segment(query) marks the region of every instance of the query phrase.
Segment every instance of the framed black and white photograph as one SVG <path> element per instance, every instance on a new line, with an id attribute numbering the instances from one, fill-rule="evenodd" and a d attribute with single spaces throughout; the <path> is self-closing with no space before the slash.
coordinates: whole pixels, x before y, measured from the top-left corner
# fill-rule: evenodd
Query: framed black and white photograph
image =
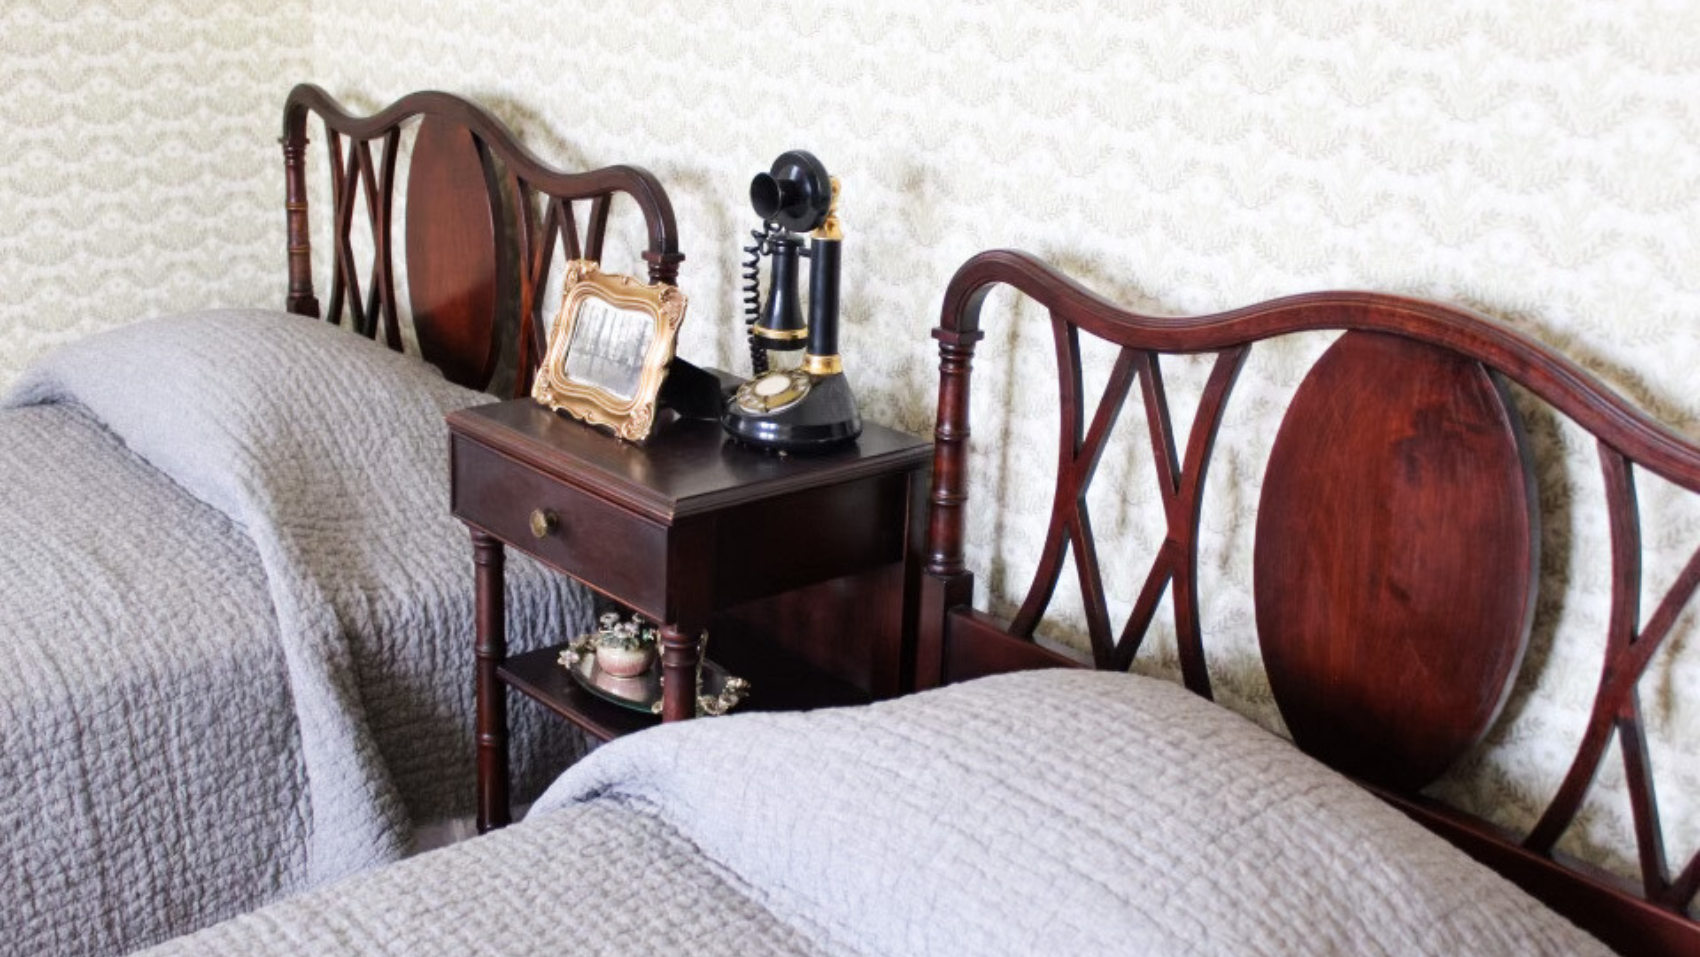
<path id="1" fill-rule="evenodd" d="M 576 260 L 568 264 L 561 310 L 550 327 L 547 349 L 533 387 L 533 397 L 542 404 L 592 424 L 609 428 L 620 438 L 642 442 L 653 426 L 656 396 L 674 352 L 677 333 L 685 312 L 686 296 L 673 285 L 647 285 L 633 277 L 602 272 L 594 261 Z"/>

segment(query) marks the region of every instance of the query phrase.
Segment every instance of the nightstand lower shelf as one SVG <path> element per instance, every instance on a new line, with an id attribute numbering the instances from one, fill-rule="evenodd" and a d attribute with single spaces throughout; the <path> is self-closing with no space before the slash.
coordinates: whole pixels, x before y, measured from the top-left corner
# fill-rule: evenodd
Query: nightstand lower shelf
<path id="1" fill-rule="evenodd" d="M 868 703 L 871 695 L 854 686 L 781 652 L 730 641 L 715 643 L 711 658 L 732 674 L 750 681 L 752 692 L 734 713 L 746 711 L 780 711 Z M 501 681 L 602 741 L 658 725 L 661 719 L 605 701 L 582 688 L 557 661 L 565 643 L 509 657 L 496 670 Z"/>

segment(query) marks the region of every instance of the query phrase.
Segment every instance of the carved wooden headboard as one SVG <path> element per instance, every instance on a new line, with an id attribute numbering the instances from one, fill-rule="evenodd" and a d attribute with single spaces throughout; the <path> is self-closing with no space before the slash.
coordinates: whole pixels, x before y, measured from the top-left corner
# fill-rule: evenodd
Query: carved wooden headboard
<path id="1" fill-rule="evenodd" d="M 396 170 L 404 124 L 419 120 L 408 169 L 404 244 L 408 302 L 420 353 L 453 381 L 480 391 L 489 388 L 503 347 L 503 303 L 512 296 L 519 310 L 515 394 L 526 393 L 544 349 L 543 295 L 559 243 L 567 259 L 601 259 L 612 197 L 621 192 L 634 200 L 647 228 L 646 262 L 650 281 L 674 283 L 682 257 L 671 203 L 656 177 L 635 166 L 615 166 L 584 172 L 566 172 L 546 166 L 501 123 L 481 107 L 445 92 L 413 92 L 371 117 L 353 117 L 319 87 L 302 84 L 288 94 L 283 120 L 289 276 L 287 310 L 316 318 L 321 315 L 312 276 L 306 161 L 308 115 L 317 115 L 324 125 L 332 188 L 331 277 L 326 318 L 375 339 L 381 329 L 384 343 L 400 352 L 403 346 L 396 285 L 396 238 L 392 231 Z M 358 262 L 352 235 L 357 197 L 363 200 L 374 251 L 370 263 Z M 574 202 L 588 202 L 582 237 Z"/>
<path id="2" fill-rule="evenodd" d="M 1182 674 L 1191 691 L 1211 696 L 1198 610 L 1198 544 L 1204 482 L 1223 411 L 1253 343 L 1300 331 L 1345 330 L 1301 383 L 1277 435 L 1264 476 L 1253 557 L 1258 638 L 1275 701 L 1298 746 L 1353 777 L 1627 954 L 1700 953 L 1700 925 L 1686 917 L 1700 887 L 1700 855 L 1673 868 L 1665 851 L 1637 692 L 1638 681 L 1700 583 L 1700 552 L 1691 558 L 1649 618 L 1640 614 L 1642 540 L 1632 472 L 1643 468 L 1690 492 L 1700 491 L 1700 448 L 1661 426 L 1554 351 L 1483 316 L 1433 303 L 1370 293 L 1319 293 L 1196 318 L 1161 318 L 1120 309 L 1026 254 L 997 250 L 969 259 L 947 288 L 938 338 L 941 356 L 934 477 L 919 621 L 916 684 L 921 687 L 1015 669 L 1079 664 L 1032 642 L 1035 627 L 1050 601 L 1069 551 L 1075 557 L 1095 668 L 1127 670 L 1166 590 L 1171 593 Z M 1488 730 L 1502 706 L 1528 640 L 1538 573 L 1539 511 L 1520 419 L 1503 381 L 1515 382 L 1596 437 L 1610 523 L 1612 604 L 1605 655 L 1590 719 L 1564 781 L 1529 835 L 1513 836 L 1418 794 Z M 1012 622 L 972 610 L 973 577 L 963 564 L 971 365 L 986 294 L 999 285 L 1013 287 L 1049 311 L 1060 376 L 1061 440 L 1050 526 L 1032 584 Z M 1085 496 L 1107 436 L 1137 383 L 1148 426 L 1168 531 L 1126 623 L 1116 632 L 1109 618 Z M 1638 888 L 1554 853 L 1554 846 L 1575 818 L 1615 735 L 1624 759 L 1643 879 Z M 1171 427 L 1158 356 L 1179 352 L 1217 355 L 1189 435 L 1181 446 Z M 1102 401 L 1088 410 L 1082 392 L 1081 333 L 1120 347 Z"/>

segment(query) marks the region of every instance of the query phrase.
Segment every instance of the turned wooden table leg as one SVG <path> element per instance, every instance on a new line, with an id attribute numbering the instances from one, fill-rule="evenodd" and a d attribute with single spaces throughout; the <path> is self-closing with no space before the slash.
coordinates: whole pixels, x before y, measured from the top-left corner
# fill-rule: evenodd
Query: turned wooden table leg
<path id="1" fill-rule="evenodd" d="M 501 541 L 474 529 L 472 536 L 476 574 L 476 672 L 475 679 L 477 766 L 477 830 L 481 834 L 510 823 L 506 693 L 496 671 L 506 656 L 504 588 L 504 549 Z"/>
<path id="2" fill-rule="evenodd" d="M 697 629 L 669 622 L 661 627 L 661 657 L 664 681 L 662 719 L 667 722 L 694 718 L 696 713 L 697 674 L 703 656 Z"/>

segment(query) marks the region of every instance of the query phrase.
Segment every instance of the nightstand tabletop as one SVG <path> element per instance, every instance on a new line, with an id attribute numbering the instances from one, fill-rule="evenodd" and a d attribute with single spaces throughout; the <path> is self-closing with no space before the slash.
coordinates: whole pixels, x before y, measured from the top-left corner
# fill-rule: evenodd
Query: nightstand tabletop
<path id="1" fill-rule="evenodd" d="M 462 410 L 449 416 L 449 428 L 499 452 L 665 525 L 683 517 L 927 463 L 932 456 L 932 441 L 869 423 L 856 443 L 822 454 L 783 456 L 746 447 L 727 437 L 716 422 L 684 419 L 663 423 L 645 446 L 616 441 L 584 424 L 545 409 L 529 399 L 516 399 Z"/>

